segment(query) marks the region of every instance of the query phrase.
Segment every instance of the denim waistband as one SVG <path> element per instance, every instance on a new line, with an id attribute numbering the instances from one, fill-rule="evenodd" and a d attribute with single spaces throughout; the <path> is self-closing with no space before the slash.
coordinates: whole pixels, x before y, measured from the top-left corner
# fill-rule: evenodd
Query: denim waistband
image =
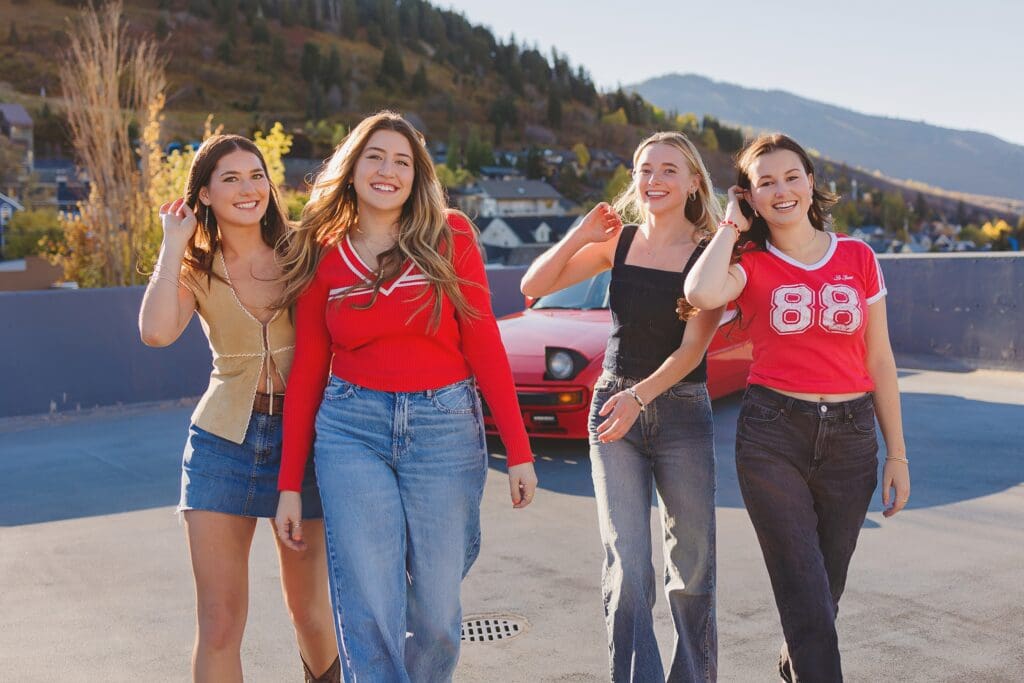
<path id="1" fill-rule="evenodd" d="M 834 402 L 817 402 L 798 399 L 780 393 L 762 385 L 748 385 L 744 393 L 744 400 L 751 400 L 759 404 L 778 408 L 785 413 L 798 412 L 817 415 L 828 414 L 838 414 L 848 418 L 854 414 L 866 408 L 873 408 L 873 395 L 869 393 L 857 398 L 846 401 Z"/>
<path id="2" fill-rule="evenodd" d="M 647 378 L 636 378 L 619 375 L 605 368 L 595 383 L 599 386 L 610 382 L 619 390 L 636 385 Z M 688 381 L 684 379 L 672 386 L 687 385 L 692 385 L 696 386 L 705 385 L 707 382 L 699 381 Z"/>
<path id="3" fill-rule="evenodd" d="M 462 385 L 467 385 L 476 388 L 476 380 L 474 376 L 452 382 L 452 383 L 438 387 L 422 390 L 402 391 L 384 390 L 367 387 L 348 380 L 333 373 L 329 375 L 329 381 L 335 381 L 344 383 L 360 389 L 361 390 L 395 395 L 422 396 L 430 398 L 439 392 L 445 390 Z"/>

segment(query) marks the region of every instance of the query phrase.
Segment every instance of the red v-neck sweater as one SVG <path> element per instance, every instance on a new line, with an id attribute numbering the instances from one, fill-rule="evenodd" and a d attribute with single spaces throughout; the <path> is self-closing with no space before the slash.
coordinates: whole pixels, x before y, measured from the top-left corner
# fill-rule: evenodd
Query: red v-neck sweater
<path id="1" fill-rule="evenodd" d="M 452 215 L 454 264 L 458 276 L 468 283 L 460 286 L 463 296 L 480 316 L 470 319 L 459 315 L 447 297 L 443 297 L 440 325 L 436 330 L 428 330 L 433 300 L 415 297 L 424 291 L 427 279 L 411 262 L 396 279 L 383 285 L 374 304 L 365 310 L 352 307 L 369 302 L 370 288 L 354 290 L 341 302 L 333 300 L 352 285 L 371 282 L 371 270 L 359 257 L 347 238 L 324 256 L 311 283 L 297 302 L 295 316 L 296 338 L 295 355 L 286 390 L 283 451 L 279 479 L 279 490 L 301 491 L 305 466 L 313 443 L 315 418 L 330 373 L 351 383 L 379 391 L 411 392 L 435 389 L 474 376 L 491 411 L 508 453 L 509 466 L 532 461 L 532 453 L 520 412 L 511 371 L 492 310 L 484 265 L 471 226 L 460 216 Z M 410 319 L 426 299 L 430 305 Z"/>

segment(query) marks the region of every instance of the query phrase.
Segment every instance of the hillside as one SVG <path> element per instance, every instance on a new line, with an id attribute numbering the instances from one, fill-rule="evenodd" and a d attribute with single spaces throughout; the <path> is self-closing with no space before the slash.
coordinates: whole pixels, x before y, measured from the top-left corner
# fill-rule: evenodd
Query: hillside
<path id="1" fill-rule="evenodd" d="M 1024 148 L 983 133 L 942 128 L 924 123 L 867 115 L 778 91 L 755 90 L 710 80 L 701 76 L 672 74 L 651 79 L 630 87 L 657 106 L 667 109 L 710 114 L 726 122 L 746 128 L 785 131 L 828 157 L 899 179 L 912 179 L 932 186 L 971 194 L 1024 199 Z"/>
<path id="2" fill-rule="evenodd" d="M 168 95 L 163 137 L 167 142 L 196 140 L 209 113 L 228 131 L 249 134 L 281 120 L 295 136 L 292 157 L 324 158 L 337 140 L 338 132 L 382 106 L 403 111 L 425 132 L 431 144 L 455 143 L 455 163 L 470 166 L 471 147 L 486 161 L 491 150 L 568 149 L 581 142 L 592 152 L 602 151 L 601 161 L 581 170 L 542 164 L 525 168 L 529 176 L 544 175 L 572 199 L 585 203 L 601 199 L 617 158 L 627 162 L 637 142 L 652 131 L 673 128 L 685 130 L 700 147 L 717 187 L 726 188 L 734 179 L 731 156 L 742 142 L 742 134 L 711 119 L 667 113 L 635 94 L 621 92 L 598 93 L 587 71 L 556 52 L 543 54 L 525 42 L 500 41 L 486 28 L 472 24 L 462 15 L 419 0 L 130 0 L 124 4 L 129 33 L 158 37 L 167 56 Z M 0 15 L 13 18 L 5 36 L 0 33 L 0 82 L 0 99 L 22 103 L 36 119 L 36 158 L 69 153 L 62 127 L 57 58 L 65 42 L 65 29 L 77 14 L 78 0 L 0 0 Z M 910 204 L 919 191 L 936 211 L 975 220 L 1008 210 L 970 197 L 947 195 L 925 186 L 898 184 L 831 161 L 820 175 L 843 189 L 855 178 L 863 191 L 872 188 L 899 193 Z M 674 111 L 705 111 L 703 104 Z"/>

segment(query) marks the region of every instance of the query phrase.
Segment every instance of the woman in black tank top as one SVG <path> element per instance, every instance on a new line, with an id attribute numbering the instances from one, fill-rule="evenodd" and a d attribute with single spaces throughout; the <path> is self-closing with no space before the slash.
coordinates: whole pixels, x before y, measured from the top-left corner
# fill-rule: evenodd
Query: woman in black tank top
<path id="1" fill-rule="evenodd" d="M 717 679 L 717 640 L 715 610 L 715 473 L 711 411 L 706 386 L 706 352 L 721 316 L 721 309 L 704 311 L 684 322 L 674 313 L 687 273 L 702 251 L 701 240 L 710 236 L 721 216 L 706 168 L 692 143 L 680 133 L 658 133 L 643 141 L 634 154 L 633 181 L 612 206 L 600 203 L 557 245 L 537 259 L 522 280 L 524 295 L 542 296 L 611 269 L 610 304 L 613 324 L 602 373 L 595 388 L 590 417 L 590 453 L 604 554 L 603 588 L 612 681 L 666 680 L 652 623 L 656 580 L 651 560 L 650 501 L 656 488 L 664 535 L 665 588 L 677 635 L 667 680 L 672 682 L 713 681 Z M 640 219 L 638 223 L 623 226 L 619 214 Z"/>

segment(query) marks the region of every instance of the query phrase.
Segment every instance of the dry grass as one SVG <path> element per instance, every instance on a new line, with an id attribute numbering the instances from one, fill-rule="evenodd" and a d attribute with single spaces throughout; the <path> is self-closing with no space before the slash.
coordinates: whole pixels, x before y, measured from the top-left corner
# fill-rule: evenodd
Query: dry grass
<path id="1" fill-rule="evenodd" d="M 65 276 L 82 284 L 108 286 L 135 284 L 138 278 L 138 259 L 143 248 L 151 239 L 155 227 L 146 190 L 152 171 L 147 155 L 139 168 L 129 131 L 130 122 L 138 121 L 144 131 L 158 125 L 163 103 L 165 61 L 152 41 L 130 39 L 122 21 L 121 0 L 113 0 L 99 8 L 86 7 L 68 29 L 68 46 L 60 61 L 59 70 L 72 142 L 77 156 L 90 181 L 90 197 L 80 204 L 80 218 L 67 224 L 69 242 L 74 251 L 64 256 Z"/>

